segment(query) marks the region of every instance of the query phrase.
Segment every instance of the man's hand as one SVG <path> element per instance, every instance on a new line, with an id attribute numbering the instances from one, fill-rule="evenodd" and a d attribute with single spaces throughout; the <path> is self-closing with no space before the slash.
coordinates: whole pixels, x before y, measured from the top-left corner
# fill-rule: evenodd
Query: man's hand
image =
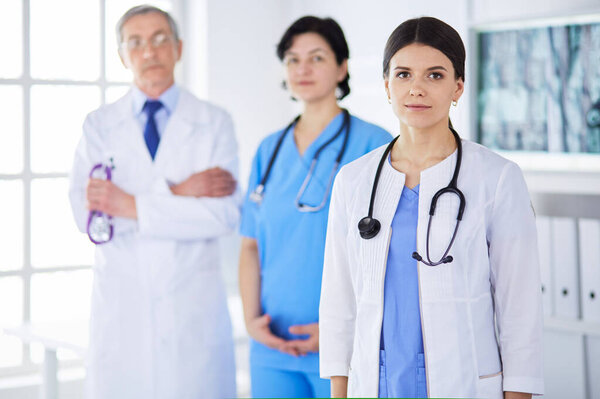
<path id="1" fill-rule="evenodd" d="M 246 322 L 246 327 L 250 337 L 270 348 L 280 350 L 280 349 L 286 341 L 283 339 L 274 335 L 270 329 L 269 325 L 271 321 L 271 317 L 266 314 L 255 318 Z"/>
<path id="2" fill-rule="evenodd" d="M 233 177 L 228 171 L 215 167 L 201 172 L 195 173 L 182 182 L 171 187 L 171 192 L 176 195 L 198 197 L 223 197 L 231 195 L 235 190 L 236 186 L 236 182 Z"/>
<path id="3" fill-rule="evenodd" d="M 122 217 L 126 218 L 137 219 L 137 212 L 135 198 L 131 195 L 125 192 L 109 180 L 97 179 L 89 179 L 86 191 L 87 206 L 89 210 L 99 211 L 114 217 Z"/>
<path id="4" fill-rule="evenodd" d="M 297 325 L 289 327 L 289 332 L 296 335 L 308 335 L 308 339 L 298 339 L 286 341 L 285 345 L 281 349 L 282 351 L 295 356 L 301 355 L 305 355 L 310 352 L 319 352 L 319 330 L 318 323 L 310 323 L 312 324 Z"/>

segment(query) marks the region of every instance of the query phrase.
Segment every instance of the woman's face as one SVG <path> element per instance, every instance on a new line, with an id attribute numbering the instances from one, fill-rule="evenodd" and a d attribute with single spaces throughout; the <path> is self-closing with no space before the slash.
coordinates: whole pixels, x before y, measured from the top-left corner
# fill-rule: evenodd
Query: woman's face
<path id="1" fill-rule="evenodd" d="M 285 79 L 287 86 L 294 98 L 307 103 L 319 101 L 329 96 L 334 96 L 337 85 L 345 78 L 347 71 L 347 64 L 345 60 L 340 66 L 337 63 L 335 54 L 325 39 L 316 33 L 304 33 L 294 37 L 291 47 L 285 52 L 283 62 L 285 70 Z"/>
<path id="2" fill-rule="evenodd" d="M 447 122 L 451 102 L 459 99 L 463 93 L 464 85 L 462 78 L 455 79 L 455 71 L 449 58 L 440 51 L 430 46 L 414 43 L 397 51 L 391 59 L 389 67 L 389 74 L 385 82 L 386 92 L 391 101 L 394 112 L 402 124 L 419 129 L 425 129 Z"/>

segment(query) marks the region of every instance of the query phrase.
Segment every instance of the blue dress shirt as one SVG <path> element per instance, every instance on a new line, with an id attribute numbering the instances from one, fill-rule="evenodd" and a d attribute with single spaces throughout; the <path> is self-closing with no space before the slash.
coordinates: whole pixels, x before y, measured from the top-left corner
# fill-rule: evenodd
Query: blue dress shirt
<path id="1" fill-rule="evenodd" d="M 164 106 L 155 113 L 155 120 L 157 127 L 159 136 L 162 137 L 167 123 L 170 116 L 175 109 L 179 96 L 180 90 L 174 83 L 170 88 L 163 92 L 159 98 L 154 100 L 160 101 Z M 147 116 L 143 109 L 144 105 L 147 100 L 152 100 L 137 87 L 134 85 L 132 88 L 133 99 L 132 103 L 134 107 L 132 111 L 139 123 L 142 133 L 147 123 Z"/>

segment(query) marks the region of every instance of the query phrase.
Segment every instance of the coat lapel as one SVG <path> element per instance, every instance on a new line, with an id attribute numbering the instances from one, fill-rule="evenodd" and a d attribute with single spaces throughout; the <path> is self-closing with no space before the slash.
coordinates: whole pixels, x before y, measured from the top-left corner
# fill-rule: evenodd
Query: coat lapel
<path id="1" fill-rule="evenodd" d="M 175 109 L 169 118 L 164 131 L 161 136 L 160 143 L 155 156 L 154 165 L 155 168 L 161 168 L 167 165 L 171 160 L 176 159 L 179 150 L 183 144 L 194 131 L 199 130 L 194 125 L 194 117 L 188 96 L 186 92 L 182 90 Z"/>
<path id="2" fill-rule="evenodd" d="M 449 245 L 455 227 L 458 208 L 458 197 L 450 193 L 440 196 L 436 205 L 435 214 L 432 218 L 429 239 L 427 236 L 428 223 L 430 218 L 429 213 L 433 196 L 441 189 L 448 185 L 452 177 L 456 163 L 457 155 L 456 152 L 438 164 L 422 172 L 420 180 L 419 213 L 417 232 L 417 246 L 419 254 L 427 260 L 427 241 L 429 240 L 429 252 L 431 261 L 435 262 L 439 261 Z M 421 296 L 424 301 L 447 297 L 453 293 L 453 282 L 457 260 L 453 262 L 432 267 L 419 263 L 421 278 Z M 453 255 L 452 249 L 448 255 Z"/>

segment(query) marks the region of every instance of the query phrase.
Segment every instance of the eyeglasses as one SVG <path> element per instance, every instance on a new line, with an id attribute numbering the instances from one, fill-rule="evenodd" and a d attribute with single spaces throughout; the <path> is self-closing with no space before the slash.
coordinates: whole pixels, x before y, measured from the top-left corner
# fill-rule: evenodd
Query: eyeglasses
<path id="1" fill-rule="evenodd" d="M 121 48 L 126 50 L 130 52 L 136 52 L 143 51 L 146 47 L 148 43 L 153 49 L 157 49 L 167 45 L 168 43 L 172 42 L 173 39 L 171 35 L 164 33 L 157 33 L 148 40 L 137 37 L 133 37 L 126 41 L 121 43 Z"/>

